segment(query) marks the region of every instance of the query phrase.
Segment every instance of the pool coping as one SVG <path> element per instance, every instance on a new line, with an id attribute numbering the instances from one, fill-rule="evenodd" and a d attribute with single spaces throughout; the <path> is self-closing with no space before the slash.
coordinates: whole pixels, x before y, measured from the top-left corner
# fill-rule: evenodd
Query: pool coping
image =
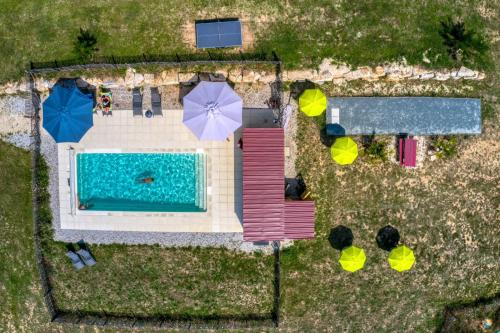
<path id="1" fill-rule="evenodd" d="M 86 149 L 82 148 L 78 149 L 71 147 L 69 151 L 70 171 L 69 169 L 70 179 L 70 207 L 72 215 L 93 216 L 147 216 L 170 217 L 179 217 L 208 218 L 212 216 L 211 183 L 211 173 L 208 169 L 211 167 L 209 149 L 204 148 L 168 149 L 128 149 L 124 148 L 120 149 Z M 173 154 L 171 153 L 202 154 L 205 156 L 205 165 L 204 169 L 206 182 L 204 192 L 206 207 L 206 211 L 194 212 L 181 212 L 127 211 L 101 211 L 83 210 L 77 209 L 77 193 L 78 187 L 77 183 L 78 175 L 76 158 L 78 154 L 83 154 L 86 153 L 100 153 L 104 154 L 121 153 L 128 153 L 132 154 L 136 153 L 147 154 Z"/>

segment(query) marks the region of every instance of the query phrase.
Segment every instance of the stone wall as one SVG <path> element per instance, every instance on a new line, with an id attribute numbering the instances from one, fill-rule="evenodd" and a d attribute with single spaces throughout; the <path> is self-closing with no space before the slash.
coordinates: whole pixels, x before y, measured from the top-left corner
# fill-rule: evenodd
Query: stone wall
<path id="1" fill-rule="evenodd" d="M 485 78 L 485 74 L 462 66 L 458 69 L 443 69 L 437 70 L 427 69 L 420 66 L 413 66 L 402 63 L 391 63 L 374 67 L 362 66 L 354 69 L 345 64 L 335 64 L 332 59 L 324 59 L 317 70 L 295 70 L 283 72 L 283 80 L 291 82 L 299 80 L 309 80 L 319 84 L 330 82 L 340 84 L 356 80 L 374 81 L 381 80 L 397 81 L 406 80 L 436 80 L 440 81 L 451 80 L 481 80 Z M 117 86 L 125 86 L 129 88 L 146 85 L 162 86 L 167 85 L 176 85 L 182 82 L 197 81 L 200 75 L 202 79 L 209 79 L 213 81 L 228 79 L 236 83 L 269 83 L 275 81 L 275 73 L 270 71 L 258 71 L 239 67 L 237 68 L 226 68 L 218 69 L 214 74 L 190 72 L 183 69 L 170 69 L 155 73 L 140 73 L 132 68 L 127 69 L 125 76 L 101 78 L 93 77 L 82 77 L 85 81 L 97 86 L 102 85 L 110 87 Z M 9 95 L 22 93 L 27 91 L 27 85 L 22 81 L 0 85 L 0 95 Z M 37 88 L 43 93 L 53 86 L 55 79 L 48 80 L 39 77 L 36 81 Z"/>

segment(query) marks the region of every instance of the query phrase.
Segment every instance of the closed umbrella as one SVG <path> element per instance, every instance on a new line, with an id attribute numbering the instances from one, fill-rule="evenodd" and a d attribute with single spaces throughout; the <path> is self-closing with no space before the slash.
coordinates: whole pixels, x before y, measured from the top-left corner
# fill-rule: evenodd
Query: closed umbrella
<path id="1" fill-rule="evenodd" d="M 184 108 L 183 123 L 201 140 L 214 140 L 221 141 L 226 139 L 237 129 L 242 125 L 242 100 L 226 82 L 210 82 L 202 81 L 188 94 L 183 99 Z"/>
<path id="2" fill-rule="evenodd" d="M 93 125 L 93 108 L 94 102 L 92 94 L 84 94 L 75 84 L 63 86 L 61 85 L 56 85 L 52 92 L 43 104 L 43 127 L 54 139 L 57 143 L 66 142 L 79 142 L 84 135 Z"/>
<path id="3" fill-rule="evenodd" d="M 357 145 L 351 138 L 347 137 L 343 137 L 336 139 L 334 143 L 331 148 L 331 156 L 333 160 L 337 163 L 341 165 L 345 165 L 352 164 L 356 159 L 358 155 L 358 150 Z"/>
<path id="4" fill-rule="evenodd" d="M 390 252 L 388 260 L 391 268 L 399 272 L 407 271 L 407 270 L 411 269 L 415 262 L 415 259 L 413 251 L 407 247 L 402 245 L 395 248 Z"/>
<path id="5" fill-rule="evenodd" d="M 366 256 L 364 250 L 355 246 L 351 246 L 341 251 L 341 256 L 339 262 L 343 269 L 350 272 L 354 272 L 363 268 L 366 260 Z"/>
<path id="6" fill-rule="evenodd" d="M 316 88 L 317 89 L 307 89 L 300 95 L 299 100 L 299 104 L 300 110 L 310 117 L 317 116 L 321 115 L 327 108 L 327 99 L 321 90 Z"/>

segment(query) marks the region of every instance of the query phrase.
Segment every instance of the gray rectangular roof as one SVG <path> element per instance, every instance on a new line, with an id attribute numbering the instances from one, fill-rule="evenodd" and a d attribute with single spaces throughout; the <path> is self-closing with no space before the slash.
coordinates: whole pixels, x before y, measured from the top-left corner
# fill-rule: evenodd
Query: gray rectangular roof
<path id="1" fill-rule="evenodd" d="M 460 134 L 481 134 L 481 118 L 480 99 L 468 98 L 403 97 L 333 97 L 328 99 L 328 107 L 327 112 L 331 112 L 336 108 L 338 109 L 339 119 L 338 125 L 327 124 L 327 132 L 331 135 L 359 135 L 382 134 L 394 134 L 407 133 L 413 135 L 437 135 Z"/>

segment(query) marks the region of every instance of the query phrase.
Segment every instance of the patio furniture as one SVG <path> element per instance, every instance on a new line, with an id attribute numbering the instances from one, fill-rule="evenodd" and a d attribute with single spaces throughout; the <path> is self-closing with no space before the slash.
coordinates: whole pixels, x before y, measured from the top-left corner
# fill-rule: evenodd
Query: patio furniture
<path id="1" fill-rule="evenodd" d="M 305 114 L 310 117 L 319 116 L 326 110 L 327 106 L 327 99 L 323 92 L 320 89 L 317 88 L 313 89 L 307 89 L 300 95 L 299 100 L 299 107 L 301 111 Z"/>
<path id="2" fill-rule="evenodd" d="M 340 264 L 343 269 L 350 272 L 354 272 L 363 268 L 366 261 L 366 256 L 364 250 L 355 246 L 351 246 L 346 248 L 342 250 L 341 255 L 339 261 Z"/>
<path id="3" fill-rule="evenodd" d="M 99 110 L 100 111 L 101 111 L 103 116 L 111 116 L 112 114 L 112 95 L 111 91 L 107 91 L 105 92 L 100 92 L 98 96 L 96 105 L 94 108 L 93 112 L 97 114 Z"/>
<path id="4" fill-rule="evenodd" d="M 331 157 L 337 164 L 342 165 L 348 165 L 353 163 L 356 159 L 358 155 L 358 150 L 357 145 L 351 138 L 347 137 L 342 137 L 336 139 L 334 143 L 331 147 Z"/>
<path id="5" fill-rule="evenodd" d="M 72 251 L 68 251 L 65 255 L 71 260 L 73 267 L 77 270 L 78 270 L 82 269 L 85 265 L 84 263 L 76 253 Z"/>
<path id="6" fill-rule="evenodd" d="M 407 247 L 402 245 L 395 248 L 390 252 L 388 260 L 391 268 L 399 272 L 407 271 L 411 269 L 415 262 L 415 257 L 413 251 Z"/>
<path id="7" fill-rule="evenodd" d="M 94 102 L 94 96 L 90 93 L 86 94 L 81 91 L 74 82 L 69 82 L 64 85 L 56 84 L 49 96 L 43 103 L 43 127 L 54 139 L 57 143 L 68 142 L 79 142 L 84 135 L 93 125 L 93 115 L 92 111 Z"/>
<path id="8" fill-rule="evenodd" d="M 183 115 L 183 123 L 196 135 L 199 140 L 205 140 L 224 141 L 237 129 L 242 126 L 242 100 L 226 82 L 212 82 L 202 81 L 188 94 L 183 97 L 184 112 Z"/>
<path id="9" fill-rule="evenodd" d="M 399 157 L 400 165 L 407 167 L 415 167 L 416 165 L 417 140 L 413 139 L 405 138 L 399 138 Z"/>
<path id="10" fill-rule="evenodd" d="M 90 266 L 92 266 L 96 264 L 96 261 L 90 253 L 90 252 L 84 249 L 79 249 L 79 250 L 75 252 L 78 254 L 83 261 L 85 265 Z"/>
<path id="11" fill-rule="evenodd" d="M 158 87 L 152 87 L 151 90 L 151 99 L 152 111 L 154 116 L 163 116 L 162 110 L 161 97 Z"/>
<path id="12" fill-rule="evenodd" d="M 141 116 L 142 118 L 143 114 L 142 105 L 143 97 L 141 93 L 140 88 L 134 88 L 133 91 L 133 116 Z"/>
<path id="13" fill-rule="evenodd" d="M 379 230 L 376 237 L 376 241 L 379 247 L 380 248 L 386 251 L 390 251 L 398 246 L 399 240 L 400 242 L 400 237 L 399 233 L 397 229 L 389 225 L 387 225 Z"/>

